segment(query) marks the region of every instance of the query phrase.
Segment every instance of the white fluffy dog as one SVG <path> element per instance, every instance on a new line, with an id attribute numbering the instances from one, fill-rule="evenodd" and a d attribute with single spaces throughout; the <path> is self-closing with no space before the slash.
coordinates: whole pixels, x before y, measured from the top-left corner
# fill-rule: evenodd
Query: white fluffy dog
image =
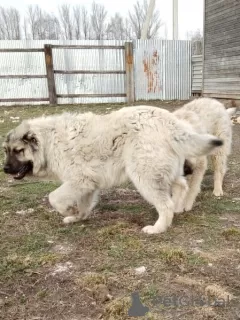
<path id="1" fill-rule="evenodd" d="M 231 152 L 232 136 L 232 129 L 231 116 L 236 112 L 237 108 L 232 108 L 226 109 L 223 104 L 215 99 L 209 98 L 199 98 L 188 103 L 173 113 L 178 119 L 183 120 L 190 124 L 198 133 L 208 133 L 214 135 L 220 139 L 225 143 L 211 155 L 214 171 L 214 187 L 213 194 L 216 196 L 223 196 L 223 181 L 227 168 L 227 161 L 228 157 Z M 194 202 L 201 188 L 201 183 L 207 167 L 207 157 L 205 156 L 194 158 L 187 158 L 187 159 L 193 170 L 193 174 L 189 177 L 188 182 L 189 189 L 184 200 L 177 205 L 176 212 L 188 211 L 192 209 Z"/>
<path id="2" fill-rule="evenodd" d="M 13 175 L 20 180 L 27 174 L 41 177 L 46 176 L 54 176 L 63 184 L 49 195 L 50 204 L 61 214 L 65 216 L 64 223 L 71 223 L 87 217 L 97 202 L 99 190 L 119 185 L 129 179 L 133 182 L 139 192 L 150 204 L 154 205 L 159 215 L 157 222 L 152 226 L 146 226 L 143 231 L 150 234 L 164 232 L 172 223 L 174 205 L 171 195 L 173 182 L 182 183 L 183 168 L 185 159 L 205 155 L 222 145 L 222 140 L 208 134 L 198 134 L 188 125 L 169 112 L 159 108 L 147 106 L 139 106 L 135 107 L 126 107 L 106 115 L 97 115 L 92 113 L 76 114 L 65 113 L 61 115 L 37 118 L 24 121 L 7 135 L 4 145 L 6 156 L 4 172 Z"/>

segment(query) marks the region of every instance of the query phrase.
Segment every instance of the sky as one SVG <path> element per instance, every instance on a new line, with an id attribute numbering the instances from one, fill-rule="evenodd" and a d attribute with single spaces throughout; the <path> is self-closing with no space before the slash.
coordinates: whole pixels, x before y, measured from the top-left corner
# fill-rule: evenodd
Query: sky
<path id="1" fill-rule="evenodd" d="M 199 29 L 202 30 L 203 26 L 203 0 L 178 0 L 178 9 L 179 35 L 179 39 L 183 40 L 186 39 L 186 33 Z M 0 5 L 4 7 L 12 6 L 17 8 L 21 11 L 22 15 L 29 4 L 38 4 L 44 9 L 49 12 L 57 12 L 58 6 L 64 3 L 84 5 L 90 9 L 92 0 L 65 0 L 67 1 L 55 0 L 1 0 Z M 129 10 L 131 10 L 136 0 L 125 0 L 120 1 L 108 0 L 95 0 L 96 3 L 100 3 L 104 5 L 110 15 L 114 15 L 115 12 L 118 12 L 126 16 Z M 156 0 L 156 8 L 160 11 L 160 15 L 163 22 L 165 22 L 168 39 L 172 39 L 172 0 Z M 162 35 L 166 34 L 165 33 L 164 26 L 161 31 Z"/>

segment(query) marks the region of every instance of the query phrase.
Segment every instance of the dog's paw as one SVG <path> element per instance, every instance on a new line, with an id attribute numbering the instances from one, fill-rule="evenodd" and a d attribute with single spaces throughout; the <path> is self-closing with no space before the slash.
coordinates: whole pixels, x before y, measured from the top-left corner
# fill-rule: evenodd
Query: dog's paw
<path id="1" fill-rule="evenodd" d="M 70 224 L 75 222 L 79 220 L 77 217 L 73 216 L 68 216 L 64 218 L 63 221 L 64 224 Z"/>
<path id="2" fill-rule="evenodd" d="M 214 190 L 213 193 L 214 196 L 219 197 L 223 196 L 223 190 Z"/>
<path id="3" fill-rule="evenodd" d="M 180 214 L 184 212 L 184 208 L 182 207 L 178 207 L 180 208 L 176 208 L 174 211 L 174 214 Z"/>
<path id="4" fill-rule="evenodd" d="M 184 211 L 187 212 L 192 210 L 193 206 L 192 204 L 186 204 L 184 208 Z"/>
<path id="5" fill-rule="evenodd" d="M 145 226 L 142 230 L 144 233 L 149 234 L 157 234 L 162 232 L 164 232 L 160 230 L 154 226 L 148 225 L 150 226 Z"/>

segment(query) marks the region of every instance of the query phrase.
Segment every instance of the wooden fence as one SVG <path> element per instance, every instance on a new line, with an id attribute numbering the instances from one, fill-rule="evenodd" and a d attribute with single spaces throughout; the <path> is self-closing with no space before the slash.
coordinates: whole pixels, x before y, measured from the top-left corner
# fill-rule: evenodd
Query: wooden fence
<path id="1" fill-rule="evenodd" d="M 119 97 L 126 97 L 128 103 L 132 103 L 135 99 L 134 92 L 134 83 L 133 50 L 133 46 L 132 42 L 126 42 L 125 45 L 59 45 L 45 44 L 43 49 L 23 49 L 25 48 L 17 49 L 0 49 L 0 53 L 20 52 L 34 53 L 35 52 L 43 52 L 45 57 L 46 73 L 41 75 L 27 74 L 0 75 L 0 79 L 30 79 L 45 78 L 48 86 L 48 97 L 30 98 L 0 98 L 0 102 L 24 102 L 45 101 L 49 101 L 50 106 L 58 103 L 58 98 L 71 98 L 88 97 L 92 98 Z M 75 49 L 100 49 L 125 50 L 125 70 L 103 70 L 99 71 L 95 70 L 73 70 L 69 71 L 63 70 L 54 70 L 54 60 L 53 49 L 64 49 L 68 50 Z M 57 92 L 55 81 L 55 74 L 106 74 L 114 75 L 125 74 L 125 93 L 114 93 L 110 94 L 104 93 L 105 94 L 98 93 L 90 94 L 92 93 L 80 94 L 62 94 L 61 92 Z"/>

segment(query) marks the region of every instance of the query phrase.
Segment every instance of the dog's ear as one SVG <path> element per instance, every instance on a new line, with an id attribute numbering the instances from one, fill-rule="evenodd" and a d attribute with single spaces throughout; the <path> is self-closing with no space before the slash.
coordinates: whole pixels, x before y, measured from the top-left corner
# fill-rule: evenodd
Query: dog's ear
<path id="1" fill-rule="evenodd" d="M 37 149 L 38 145 L 38 141 L 36 136 L 33 132 L 29 131 L 23 135 L 22 140 L 23 142 L 28 144 L 32 146 L 35 149 Z"/>

